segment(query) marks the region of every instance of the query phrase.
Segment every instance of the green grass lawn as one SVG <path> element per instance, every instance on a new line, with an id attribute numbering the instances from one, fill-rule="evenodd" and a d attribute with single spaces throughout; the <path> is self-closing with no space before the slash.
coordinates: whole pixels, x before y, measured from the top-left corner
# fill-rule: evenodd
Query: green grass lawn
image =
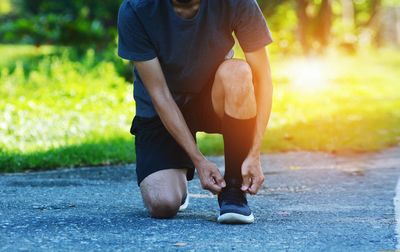
<path id="1" fill-rule="evenodd" d="M 74 60 L 65 48 L 1 45 L 0 50 L 0 131 L 0 171 L 7 172 L 77 166 L 128 163 L 135 162 L 134 141 L 129 132 L 130 123 L 134 115 L 135 107 L 132 96 L 132 86 L 121 77 L 112 62 L 98 60 L 93 50 L 89 51 L 79 60 Z M 279 55 L 271 55 L 274 83 L 274 98 L 273 111 L 269 127 L 263 142 L 263 152 L 302 150 L 337 152 L 357 152 L 374 151 L 398 144 L 400 140 L 400 72 L 397 68 L 400 64 L 400 52 L 393 50 L 365 51 L 356 56 L 345 56 L 334 52 L 323 58 L 300 59 Z M 221 136 L 198 133 L 200 149 L 206 154 L 221 154 L 223 149 Z"/>
<path id="2" fill-rule="evenodd" d="M 270 128 L 264 140 L 263 145 L 264 150 L 280 151 L 293 150 L 304 150 L 338 152 L 355 152 L 376 151 L 400 143 L 400 72 L 398 68 L 400 64 L 400 51 L 383 51 L 377 52 L 365 52 L 355 57 L 348 57 L 333 55 L 321 60 L 315 59 L 291 63 L 291 61 L 276 64 L 275 78 L 276 86 L 274 97 L 274 105 Z M 314 70 L 320 72 L 314 77 L 300 77 L 301 73 L 311 74 Z M 297 76 L 305 81 L 296 81 Z M 308 80 L 312 84 L 307 84 Z"/>

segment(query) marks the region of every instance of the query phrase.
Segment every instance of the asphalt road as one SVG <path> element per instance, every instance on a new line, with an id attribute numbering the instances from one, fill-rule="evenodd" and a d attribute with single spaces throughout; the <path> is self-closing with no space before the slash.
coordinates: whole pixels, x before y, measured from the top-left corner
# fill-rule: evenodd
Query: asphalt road
<path id="1" fill-rule="evenodd" d="M 197 178 L 190 183 L 191 202 L 188 209 L 171 220 L 156 220 L 149 218 L 143 206 L 134 175 L 134 166 L 59 170 L 48 172 L 0 175 L 0 251 L 41 251 L 45 250 L 70 251 L 119 251 L 256 251 L 372 251 L 395 250 L 398 242 L 396 230 L 400 231 L 395 218 L 400 219 L 400 195 L 396 196 L 396 187 L 400 173 L 400 148 L 393 148 L 377 154 L 350 156 L 334 156 L 326 154 L 305 152 L 265 155 L 262 161 L 267 181 L 258 196 L 248 198 L 257 220 L 253 225 L 222 225 L 215 222 L 218 211 L 216 198 L 201 189 Z M 214 161 L 223 167 L 223 157 L 212 157 Z"/>

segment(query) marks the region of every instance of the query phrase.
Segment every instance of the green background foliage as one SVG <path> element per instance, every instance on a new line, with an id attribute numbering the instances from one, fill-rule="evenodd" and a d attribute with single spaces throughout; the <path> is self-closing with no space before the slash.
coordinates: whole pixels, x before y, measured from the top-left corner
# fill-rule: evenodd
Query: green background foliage
<path id="1" fill-rule="evenodd" d="M 132 97 L 132 64 L 116 57 L 116 18 L 120 1 L 68 0 L 53 1 L 37 0 L 0 0 L 0 105 L 0 172 L 9 172 L 92 165 L 121 164 L 135 162 L 134 138 L 129 134 L 130 123 L 135 113 L 135 104 Z M 389 44 L 384 31 L 388 28 L 381 22 L 387 13 L 400 5 L 399 0 L 295 0 L 258 0 L 276 42 L 268 48 L 270 53 L 274 86 L 274 99 L 273 110 L 268 130 L 263 140 L 262 152 L 303 150 L 342 153 L 374 151 L 400 144 L 400 113 L 400 74 L 398 70 L 400 63 L 400 53 L 396 44 Z M 223 154 L 222 136 L 198 132 L 198 145 L 205 155 Z M 346 12 L 343 6 L 346 1 L 355 11 Z M 236 57 L 244 58 L 240 48 L 236 45 Z"/>
<path id="2" fill-rule="evenodd" d="M 0 40 L 4 43 L 28 43 L 37 45 L 50 44 L 72 45 L 79 48 L 95 47 L 102 50 L 114 46 L 115 42 L 117 14 L 119 5 L 122 1 L 108 0 L 101 1 L 89 0 L 62 0 L 58 1 L 38 0 L 2 0 L 0 7 Z M 372 27 L 376 17 L 382 9 L 399 5 L 399 0 L 267 0 L 258 0 L 260 7 L 264 13 L 273 31 L 274 37 L 278 42 L 277 49 L 290 52 L 308 52 L 312 50 L 320 50 L 330 44 L 352 43 L 358 47 L 357 37 L 367 29 L 375 30 L 371 38 L 372 43 L 378 41 L 377 27 Z M 349 2 L 352 9 L 350 16 L 343 2 Z M 351 23 L 344 23 L 343 15 L 347 15 Z M 353 39 L 349 42 L 349 34 L 354 35 Z"/>
<path id="3" fill-rule="evenodd" d="M 45 44 L 57 44 L 81 46 L 87 46 L 94 45 L 103 48 L 115 39 L 117 15 L 120 1 L 108 0 L 99 1 L 91 0 L 61 0 L 57 1 L 39 0 L 15 0 L 11 2 L 16 8 L 8 9 L 13 11 L 3 17 L 0 27 L 0 38 L 6 43 L 13 43 L 17 41 L 24 43 L 30 43 L 38 45 Z"/>

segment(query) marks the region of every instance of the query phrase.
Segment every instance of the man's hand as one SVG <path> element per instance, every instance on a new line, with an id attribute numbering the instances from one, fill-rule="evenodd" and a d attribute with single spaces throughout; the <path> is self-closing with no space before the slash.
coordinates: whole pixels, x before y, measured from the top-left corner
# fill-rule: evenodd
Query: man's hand
<path id="1" fill-rule="evenodd" d="M 258 155 L 248 155 L 244 162 L 243 163 L 241 169 L 243 179 L 243 183 L 241 189 L 241 190 L 249 193 L 253 195 L 255 195 L 258 191 L 264 181 L 264 177 L 263 172 L 261 166 L 260 157 L 259 153 Z"/>
<path id="2" fill-rule="evenodd" d="M 226 184 L 223 178 L 216 165 L 213 163 L 204 158 L 204 159 L 199 162 L 196 166 L 199 177 L 201 182 L 202 188 L 210 191 L 214 194 L 216 194 L 220 192 L 226 185 Z"/>

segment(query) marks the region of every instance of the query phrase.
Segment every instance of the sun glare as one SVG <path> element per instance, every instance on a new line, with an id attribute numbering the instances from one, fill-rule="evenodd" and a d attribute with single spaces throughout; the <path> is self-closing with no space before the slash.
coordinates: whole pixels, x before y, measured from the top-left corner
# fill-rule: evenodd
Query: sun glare
<path id="1" fill-rule="evenodd" d="M 326 63 L 323 59 L 319 58 L 303 58 L 294 60 L 288 66 L 287 71 L 291 85 L 296 89 L 303 91 L 318 91 L 327 87 L 329 83 L 328 72 L 328 68 Z"/>

